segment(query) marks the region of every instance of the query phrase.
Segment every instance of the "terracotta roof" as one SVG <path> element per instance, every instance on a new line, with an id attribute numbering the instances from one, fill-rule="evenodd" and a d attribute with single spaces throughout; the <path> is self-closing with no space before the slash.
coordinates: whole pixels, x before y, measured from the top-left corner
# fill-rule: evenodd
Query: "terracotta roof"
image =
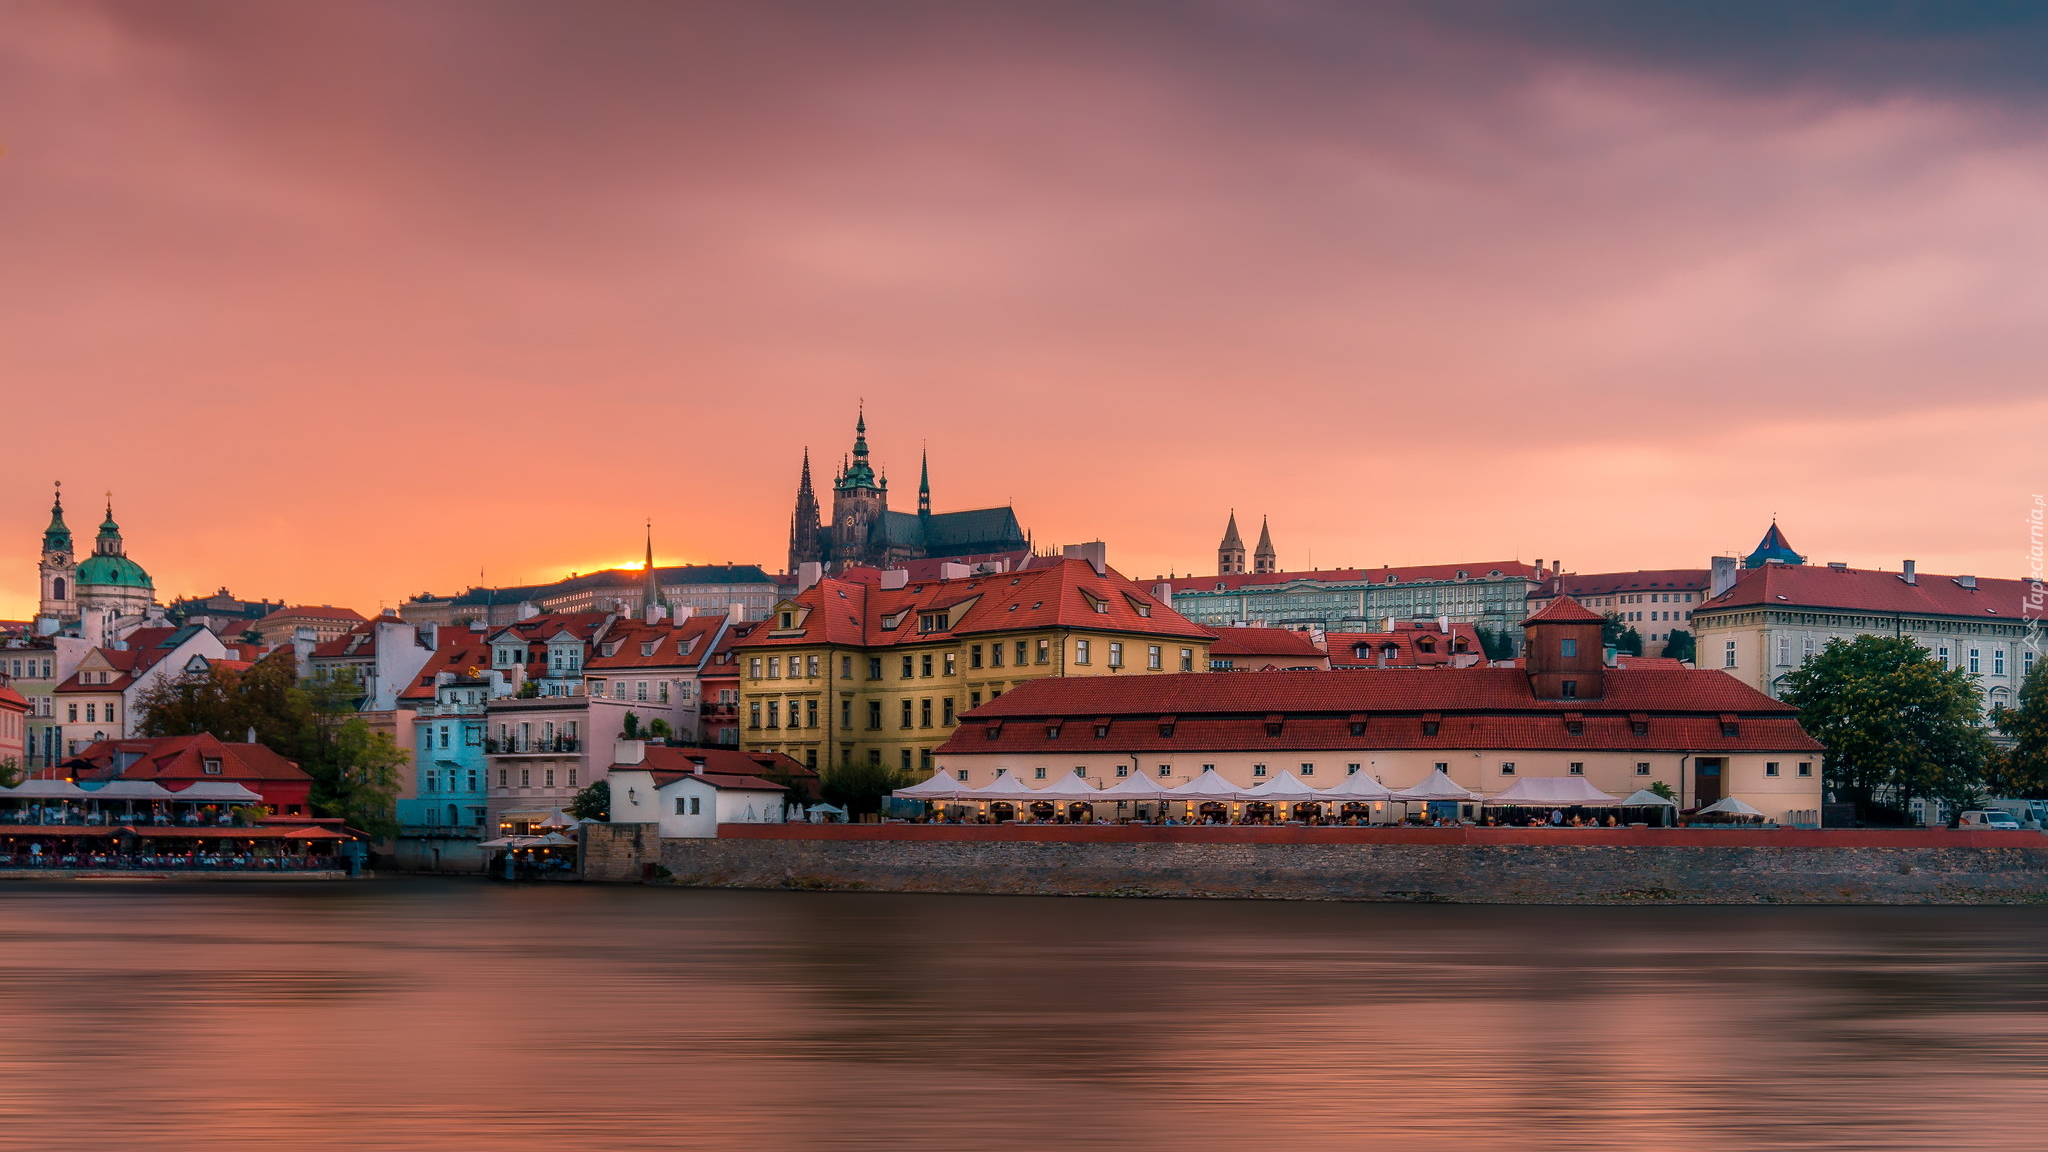
<path id="1" fill-rule="evenodd" d="M 658 784 L 664 785 L 686 776 L 694 776 L 709 782 L 746 780 L 747 784 L 717 783 L 719 787 L 742 788 L 753 786 L 778 791 L 784 786 L 760 779 L 752 774 L 766 771 L 798 781 L 818 776 L 816 772 L 784 753 L 748 752 L 730 748 L 691 747 L 681 748 L 658 745 L 645 747 L 643 763 L 635 765 L 613 764 L 612 770 L 645 770 L 654 775 Z"/>
<path id="2" fill-rule="evenodd" d="M 1370 714 L 1363 735 L 1354 735 L 1348 717 L 1287 715 L 1277 734 L 1272 733 L 1264 715 L 1176 716 L 1171 736 L 1162 736 L 1156 716 L 1113 720 L 1107 737 L 1097 738 L 1085 715 L 1063 724 L 1060 739 L 1048 739 L 1045 723 L 1005 723 L 993 740 L 982 725 L 965 725 L 938 750 L 939 755 L 989 753 L 1048 757 L 1106 748 L 1121 754 L 1326 750 L 1354 755 L 1381 749 L 1505 749 L 1604 752 L 1696 752 L 1767 751 L 1818 756 L 1822 748 L 1789 716 L 1742 718 L 1735 736 L 1727 736 L 1717 715 L 1650 715 L 1640 735 L 1629 716 L 1586 711 L 1575 733 L 1557 716 L 1442 714 L 1434 734 L 1426 734 L 1424 716 Z"/>
<path id="3" fill-rule="evenodd" d="M 1317 646 L 1309 633 L 1289 629 L 1256 627 L 1232 627 L 1214 630 L 1215 639 L 1209 650 L 1212 657 L 1262 656 L 1303 658 L 1321 661 L 1326 653 Z"/>
<path id="4" fill-rule="evenodd" d="M 1939 615 L 2021 621 L 2030 583 L 2023 580 L 1976 578 L 1974 589 L 1965 587 L 1959 577 L 1921 573 L 1911 585 L 1897 572 L 1804 565 L 1768 564 L 1758 568 L 1740 570 L 1735 586 L 1695 610 L 1697 612 L 1756 605 L 1813 607 L 1912 615 Z"/>
<path id="5" fill-rule="evenodd" d="M 1298 581 L 1328 583 L 1388 583 L 1391 576 L 1393 583 L 1454 582 L 1462 570 L 1468 580 L 1493 579 L 1516 577 L 1532 580 L 1537 579 L 1537 570 L 1533 565 L 1518 561 L 1485 561 L 1462 564 L 1429 565 L 1372 569 L 1346 569 L 1176 577 L 1166 581 L 1176 593 L 1215 591 L 1220 583 L 1226 591 L 1249 586 L 1283 585 Z"/>
<path id="6" fill-rule="evenodd" d="M 436 696 L 435 679 L 439 673 L 450 672 L 462 677 L 475 668 L 480 675 L 487 675 L 491 667 L 492 653 L 482 634 L 455 627 L 442 627 L 436 630 L 437 647 L 407 688 L 398 695 L 401 700 L 431 700 Z"/>
<path id="7" fill-rule="evenodd" d="M 226 743 L 209 734 L 191 736 L 110 740 L 93 743 L 63 763 L 83 779 L 113 780 L 219 779 L 223 780 L 266 779 L 297 781 L 311 778 L 295 764 L 260 744 Z M 220 773 L 205 773 L 205 759 L 220 759 Z M 127 753 L 137 757 L 124 768 L 117 765 Z"/>
<path id="8" fill-rule="evenodd" d="M 601 629 L 612 614 L 601 612 L 579 612 L 575 613 L 543 613 L 530 618 L 490 629 L 486 635 L 495 640 L 510 633 L 533 643 L 544 642 L 556 634 L 565 631 L 587 641 Z"/>
<path id="9" fill-rule="evenodd" d="M 28 709 L 28 702 L 15 690 L 5 683 L 0 683 L 0 707 L 5 707 L 23 710 Z"/>
<path id="10" fill-rule="evenodd" d="M 345 607 L 303 605 L 278 609 L 265 616 L 255 623 L 259 627 L 264 624 L 299 619 L 321 619 L 352 622 L 361 622 L 366 619 L 360 613 Z"/>
<path id="11" fill-rule="evenodd" d="M 1560 596 L 1526 619 L 1524 625 L 1536 623 L 1602 623 L 1606 619 L 1603 615 L 1586 608 L 1570 596 Z"/>
<path id="12" fill-rule="evenodd" d="M 1446 635 L 1433 624 L 1398 622 L 1394 632 L 1327 632 L 1324 641 L 1333 669 L 1436 666 L 1451 664 L 1456 655 L 1470 655 L 1485 659 L 1475 624 L 1454 621 Z M 1434 651 L 1423 651 L 1416 643 L 1424 637 L 1430 637 Z"/>
<path id="13" fill-rule="evenodd" d="M 1099 577 L 1085 560 L 1062 558 L 1042 568 L 948 581 L 911 582 L 901 590 L 831 578 L 791 599 L 810 610 L 798 629 L 763 627 L 736 646 L 753 648 L 826 643 L 866 647 L 922 643 L 956 637 L 1051 627 L 1064 627 L 1209 641 L 1213 633 L 1179 615 L 1115 571 Z M 920 632 L 920 615 L 969 603 L 969 607 L 952 612 L 948 628 L 937 632 Z"/>
<path id="14" fill-rule="evenodd" d="M 667 620 L 651 625 L 642 620 L 620 620 L 606 632 L 602 648 L 615 648 L 612 654 L 593 653 L 584 663 L 585 672 L 601 673 L 634 668 L 696 668 L 712 655 L 712 642 L 726 618 L 720 615 L 690 618 L 679 622 Z M 654 644 L 653 652 L 643 654 L 643 650 L 650 641 Z M 689 645 L 687 655 L 682 654 L 681 645 Z"/>
<path id="15" fill-rule="evenodd" d="M 1561 594 L 1575 597 L 1602 596 L 1628 592 L 1673 591 L 1698 591 L 1711 585 L 1711 571 L 1707 569 L 1678 569 L 1592 574 L 1569 573 L 1547 580 L 1531 597 L 1550 596 Z"/>

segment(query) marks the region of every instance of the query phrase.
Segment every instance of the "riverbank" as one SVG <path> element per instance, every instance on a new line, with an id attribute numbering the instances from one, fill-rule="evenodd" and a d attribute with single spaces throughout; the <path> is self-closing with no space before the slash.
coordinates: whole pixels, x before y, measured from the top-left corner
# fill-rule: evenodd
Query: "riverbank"
<path id="1" fill-rule="evenodd" d="M 717 838 L 661 839 L 649 825 L 584 825 L 583 869 L 586 880 L 735 888 L 989 894 L 1496 904 L 2048 904 L 2048 837 L 2035 833 L 1940 830 L 1363 828 L 1002 825 L 723 825 Z"/>

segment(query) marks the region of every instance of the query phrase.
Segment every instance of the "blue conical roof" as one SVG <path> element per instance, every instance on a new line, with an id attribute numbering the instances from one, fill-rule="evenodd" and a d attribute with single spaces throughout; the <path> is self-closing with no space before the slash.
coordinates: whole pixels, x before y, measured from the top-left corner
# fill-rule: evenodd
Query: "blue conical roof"
<path id="1" fill-rule="evenodd" d="M 1793 565 L 1805 564 L 1804 557 L 1791 548 L 1784 535 L 1774 520 L 1756 548 L 1745 560 L 1745 568 L 1759 568 L 1772 561 Z"/>

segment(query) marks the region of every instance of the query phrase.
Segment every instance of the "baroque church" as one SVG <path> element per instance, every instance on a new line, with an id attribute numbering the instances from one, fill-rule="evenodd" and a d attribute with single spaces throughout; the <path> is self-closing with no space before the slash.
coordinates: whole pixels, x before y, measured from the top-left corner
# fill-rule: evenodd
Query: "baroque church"
<path id="1" fill-rule="evenodd" d="M 74 563 L 72 534 L 64 519 L 60 488 L 54 501 L 51 520 L 43 536 L 39 575 L 41 594 L 36 624 L 40 635 L 75 629 L 90 638 L 115 635 L 120 623 L 143 618 L 157 610 L 153 580 L 139 564 L 125 555 L 124 542 L 109 503 L 91 554 L 81 561 Z"/>
<path id="2" fill-rule="evenodd" d="M 791 531 L 788 572 L 797 572 L 803 563 L 819 563 L 832 572 L 852 566 L 890 567 L 909 560 L 967 557 L 1029 550 L 1031 543 L 1010 507 L 932 513 L 928 457 L 923 462 L 916 513 L 893 511 L 888 507 L 888 480 L 870 462 L 863 411 L 858 417 L 853 451 L 834 478 L 829 521 L 825 519 L 813 484 L 807 448 L 804 454 Z"/>

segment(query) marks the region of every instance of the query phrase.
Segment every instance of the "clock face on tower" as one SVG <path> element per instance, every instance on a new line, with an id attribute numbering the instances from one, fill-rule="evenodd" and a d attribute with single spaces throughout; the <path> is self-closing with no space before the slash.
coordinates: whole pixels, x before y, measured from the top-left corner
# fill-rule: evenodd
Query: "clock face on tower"
<path id="1" fill-rule="evenodd" d="M 850 529 L 855 521 L 855 517 L 852 513 L 848 513 L 843 518 L 842 524 Z"/>

